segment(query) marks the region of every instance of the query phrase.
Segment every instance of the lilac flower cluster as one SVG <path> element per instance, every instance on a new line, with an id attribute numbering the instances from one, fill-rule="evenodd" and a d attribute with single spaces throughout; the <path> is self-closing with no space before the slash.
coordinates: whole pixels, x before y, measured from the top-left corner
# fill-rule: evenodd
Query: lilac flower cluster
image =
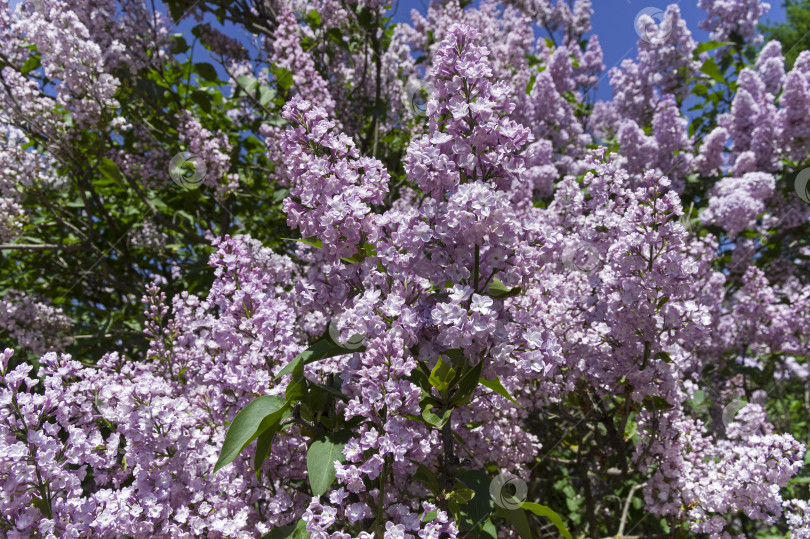
<path id="1" fill-rule="evenodd" d="M 188 154 L 203 159 L 206 165 L 206 173 L 202 181 L 216 188 L 217 192 L 222 195 L 237 188 L 238 184 L 238 176 L 227 173 L 230 162 L 229 154 L 232 147 L 224 133 L 213 133 L 201 125 L 187 110 L 179 118 L 180 125 L 179 134 L 180 141 L 185 143 Z"/>
<path id="2" fill-rule="evenodd" d="M 218 276 L 207 299 L 186 295 L 173 301 L 174 318 L 167 319 L 168 307 L 155 287 L 146 298 L 149 335 L 153 343 L 147 362 L 130 362 L 114 353 L 104 357 L 95 368 L 86 368 L 66 355 L 46 354 L 36 377 L 31 377 L 31 364 L 8 370 L 12 350 L 3 351 L 0 381 L 0 414 L 2 418 L 0 471 L 3 493 L 0 501 L 3 535 L 10 537 L 52 536 L 215 537 L 252 537 L 289 522 L 288 509 L 302 510 L 301 497 L 281 484 L 303 471 L 301 460 L 292 455 L 301 442 L 294 436 L 274 450 L 266 465 L 269 475 L 260 482 L 250 469 L 248 459 L 239 460 L 228 472 L 211 473 L 226 431 L 224 424 L 257 393 L 270 390 L 269 365 L 286 362 L 298 352 L 295 307 L 284 299 L 283 284 L 291 279 L 292 263 L 246 238 L 224 238 L 211 260 Z"/>
<path id="3" fill-rule="evenodd" d="M 335 275 L 358 280 L 356 295 L 315 286 L 309 288 L 310 297 L 340 303 L 342 339 L 358 333 L 366 336 L 364 354 L 348 359 L 345 391 L 352 396 L 345 413 L 370 418 L 384 429 L 347 445 L 347 463 L 336 465 L 339 488 L 330 508 L 318 499 L 305 514 L 309 532 L 325 533 L 343 517 L 354 524 L 372 516 L 376 501 L 343 502 L 345 490 L 362 498 L 365 485 L 388 471 L 392 490 L 402 496 L 400 474 L 407 459 L 435 467 L 424 447 L 436 433 L 381 413 L 414 414 L 418 393 L 411 383 L 392 384 L 379 368 L 384 365 L 401 379 L 425 360 L 430 366 L 445 348 L 460 348 L 467 357 L 492 357 L 491 371 L 530 409 L 539 410 L 571 390 L 572 371 L 587 378 L 599 391 L 610 395 L 625 386 L 635 401 L 658 397 L 677 407 L 662 418 L 643 413 L 640 420 L 647 442 L 637 448 L 637 463 L 653 475 L 646 493 L 649 509 L 664 515 L 695 500 L 691 477 L 679 463 L 684 458 L 700 462 L 709 455 L 727 455 L 731 448 L 742 455 L 712 470 L 712 500 L 690 513 L 674 512 L 697 528 L 719 535 L 725 527 L 723 515 L 740 511 L 768 523 L 779 514 L 781 499 L 770 495 L 797 471 L 805 448 L 787 434 L 750 446 L 751 438 L 734 447 L 706 437 L 703 448 L 665 443 L 687 428 L 679 417 L 685 396 L 684 376 L 705 361 L 686 343 L 711 343 L 710 323 L 723 309 L 721 295 L 694 292 L 725 278 L 706 269 L 715 256 L 713 243 L 691 240 L 674 219 L 680 212 L 680 202 L 661 172 L 646 174 L 640 186 L 614 161 L 586 163 L 598 173 L 585 179 L 589 198 L 584 200 L 575 184 L 563 182 L 544 219 L 574 240 L 593 243 L 597 267 L 575 282 L 580 294 L 558 295 L 562 305 L 548 299 L 548 271 L 533 272 L 566 248 L 557 231 L 535 225 L 540 214 L 524 204 L 531 192 L 527 171 L 514 154 L 533 140 L 520 126 L 507 121 L 496 131 L 489 127 L 515 110 L 501 88 L 488 82 L 491 70 L 478 59 L 488 57 L 487 50 L 475 47 L 475 31 L 454 25 L 434 52 L 431 76 L 436 90 L 428 102 L 428 132 L 412 142 L 405 159 L 407 175 L 427 197 L 417 204 L 407 196 L 379 218 L 382 233 L 372 234 L 374 255 L 353 268 L 340 261 L 325 269 L 324 282 L 334 282 Z M 487 447 L 483 440 L 495 436 L 508 441 L 507 460 L 499 450 L 488 449 L 487 459 L 512 468 L 537 444 L 529 433 L 501 431 L 502 417 L 514 422 L 516 409 L 486 411 L 490 427 L 458 432 L 468 448 Z M 691 145 L 673 97 L 664 99 L 653 123 L 656 145 L 667 148 L 659 157 L 678 176 L 689 170 Z M 480 277 L 497 274 L 508 286 L 525 285 L 528 294 L 504 312 L 498 301 L 480 294 Z M 771 176 L 746 176 L 751 198 L 767 199 L 773 189 Z M 384 511 L 402 531 L 418 530 L 417 512 L 401 517 L 383 502 Z M 417 290 L 447 282 L 447 299 L 411 300 Z M 764 477 L 767 468 L 757 468 L 762 458 L 779 462 L 778 475 Z M 462 416 L 471 420 L 487 408 L 476 398 Z M 583 308 L 576 303 L 586 289 L 596 302 Z M 313 204 L 296 223 L 322 210 Z M 583 323 L 570 322 L 571 313 L 582 311 Z M 489 157 L 496 146 L 488 141 L 498 141 L 502 157 Z M 591 332 L 579 336 L 568 327 L 586 327 Z M 759 479 L 736 484 L 745 473 Z M 414 359 L 401 350 L 418 346 Z M 544 389 L 539 393 L 523 393 L 535 384 Z M 391 435 L 399 441 L 393 445 L 380 444 Z M 389 344 L 400 337 L 405 347 Z M 317 157 L 319 143 L 308 148 Z M 386 279 L 375 265 L 382 262 Z M 400 312 L 392 323 L 385 319 Z"/>
<path id="4" fill-rule="evenodd" d="M 772 175 L 759 172 L 749 172 L 739 178 L 731 177 L 723 178 L 715 187 L 715 194 L 710 200 L 708 209 L 701 214 L 701 220 L 705 223 L 716 224 L 723 227 L 732 239 L 737 236 L 741 231 L 749 226 L 765 209 L 765 200 L 772 195 L 775 187 L 775 181 Z"/>
<path id="5" fill-rule="evenodd" d="M 311 285 L 297 285 L 301 296 L 314 305 L 330 305 L 333 312 L 341 311 L 337 324 L 343 341 L 354 334 L 364 335 L 365 352 L 320 363 L 313 373 L 339 372 L 348 399 L 344 412 L 346 418 L 362 417 L 368 424 L 345 446 L 346 463 L 336 465 L 337 490 L 326 501 L 314 499 L 304 515 L 309 532 L 339 537 L 341 518 L 354 525 L 382 511 L 392 534 L 421 530 L 421 537 L 436 537 L 443 532 L 454 536 L 458 529 L 441 510 L 431 523 L 421 523 L 424 512 L 436 509 L 422 504 L 409 478 L 416 464 L 438 467 L 434 447 L 439 433 L 405 417 L 419 414 L 420 389 L 407 379 L 419 363 L 433 365 L 444 351 L 455 347 L 481 362 L 511 333 L 505 323 L 502 303 L 482 293 L 495 274 L 507 285 L 516 286 L 526 278 L 526 269 L 536 264 L 542 239 L 537 228 L 517 215 L 527 194 L 520 153 L 530 139 L 529 131 L 508 118 L 513 108 L 507 87 L 491 83 L 486 49 L 476 45 L 477 33 L 470 27 L 453 25 L 438 48 L 432 72 L 437 90 L 428 103 L 429 131 L 411 143 L 404 161 L 410 178 L 427 196 L 418 204 L 400 204 L 379 216 L 369 213 L 367 203 L 378 203 L 385 193 L 379 161 L 359 159 L 349 138 L 336 136 L 323 110 L 295 99 L 284 112 L 295 127 L 287 133 L 288 167 L 296 172 L 287 206 L 291 224 L 324 242 L 316 254 L 327 258 L 321 274 Z M 532 447 L 531 435 L 507 427 L 514 410 L 498 410 L 491 396 L 453 422 L 468 447 L 486 447 L 485 439 L 500 435 L 509 454 L 511 445 Z M 458 427 L 474 420 L 479 413 L 491 418 L 489 427 L 469 431 Z M 535 345 L 534 361 L 541 364 L 546 343 L 541 337 Z M 388 475 L 384 500 L 376 488 L 367 488 Z M 453 283 L 443 301 L 429 291 Z M 486 369 L 511 370 L 511 365 L 496 362 Z M 511 462 L 496 450 L 489 455 L 502 463 Z M 337 288 L 324 286 L 339 279 L 350 285 Z M 357 249 L 363 241 L 371 245 L 371 255 Z M 335 213 L 339 203 L 355 213 Z"/>
<path id="6" fill-rule="evenodd" d="M 806 448 L 789 435 L 752 435 L 742 439 L 714 442 L 702 432 L 702 428 L 686 420 L 672 422 L 667 424 L 658 434 L 660 440 L 653 444 L 653 451 L 668 463 L 654 472 L 645 494 L 648 505 L 656 507 L 658 513 L 680 515 L 685 507 L 692 531 L 722 537 L 726 522 L 722 515 L 739 512 L 767 524 L 773 524 L 782 511 L 779 491 L 802 465 L 801 456 Z"/>
<path id="7" fill-rule="evenodd" d="M 325 252 L 336 258 L 354 256 L 357 246 L 376 239 L 375 215 L 371 213 L 371 204 L 381 204 L 388 188 L 389 175 L 380 162 L 360 155 L 352 139 L 341 133 L 336 133 L 336 123 L 328 119 L 326 110 L 295 98 L 285 106 L 283 116 L 294 127 L 286 132 L 284 139 L 285 161 L 291 180 L 290 196 L 284 203 L 290 225 L 300 229 L 304 237 L 315 237 L 323 242 Z"/>
<path id="8" fill-rule="evenodd" d="M 698 7 L 707 11 L 707 17 L 700 24 L 701 28 L 709 32 L 713 40 L 721 42 L 729 41 L 734 36 L 746 40 L 752 40 L 758 37 L 756 26 L 758 22 L 770 9 L 770 4 L 759 0 L 698 0 Z"/>
<path id="9" fill-rule="evenodd" d="M 790 527 L 792 535 L 795 539 L 807 539 L 810 535 L 810 505 L 805 500 L 789 500 L 784 503 L 786 513 L 786 517 Z"/>
<path id="10" fill-rule="evenodd" d="M 562 174 L 581 172 L 574 167 L 584 155 L 584 148 L 593 141 L 575 112 L 585 99 L 584 93 L 593 88 L 603 68 L 601 49 L 597 35 L 590 38 L 584 51 L 577 45 L 580 23 L 574 24 L 569 6 L 562 0 L 556 6 L 535 6 L 541 13 L 538 18 L 563 33 L 563 45 L 552 51 L 543 39 L 535 40 L 530 19 L 525 13 L 531 14 L 533 7 L 527 11 L 507 6 L 501 13 L 493 2 L 483 2 L 478 9 L 462 10 L 457 2 L 431 4 L 426 17 L 414 12 L 414 27 L 405 27 L 406 37 L 413 48 L 432 59 L 441 44 L 437 39 L 430 44 L 426 38 L 428 30 L 440 39 L 451 25 L 460 20 L 478 30 L 489 52 L 488 60 L 495 80 L 508 81 L 513 96 L 519 96 L 528 91 L 530 99 L 514 99 L 514 120 L 530 128 L 536 140 L 527 154 L 530 181 L 539 193 L 549 194 L 552 180 Z M 577 1 L 574 12 L 589 19 L 590 1 Z M 541 62 L 535 66 L 529 65 L 526 56 L 527 50 Z M 502 38 L 505 34 L 509 36 L 507 42 Z"/>
<path id="11" fill-rule="evenodd" d="M 5 332 L 12 340 L 20 346 L 28 349 L 35 355 L 42 355 L 49 351 L 57 350 L 63 350 L 70 340 L 67 336 L 71 327 L 71 321 L 60 308 L 53 305 L 46 299 L 33 297 L 12 289 L 5 292 L 0 298 L 0 332 Z"/>
<path id="12" fill-rule="evenodd" d="M 314 29 L 299 22 L 300 5 L 279 4 L 274 39 L 263 41 L 278 77 L 293 77 L 282 116 L 287 126 L 264 125 L 269 155 L 290 195 L 283 202 L 288 224 L 303 237 L 285 257 L 244 234 L 213 239 L 212 284 L 203 296 L 184 293 L 169 300 L 155 281 L 143 297 L 148 352 L 135 362 L 112 351 L 91 367 L 59 352 L 67 343 L 68 318 L 45 302 L 11 292 L 0 299 L 0 329 L 41 357 L 38 372 L 25 362 L 13 368 L 11 348 L 0 353 L 0 533 L 9 537 L 260 537 L 281 526 L 302 525 L 312 538 L 459 538 L 469 526 L 450 502 L 464 473 L 503 470 L 527 479 L 547 448 L 536 421 L 589 409 L 601 411 L 606 431 L 616 427 L 607 409 L 614 405 L 637 430 L 614 433 L 615 447 L 593 443 L 592 462 L 622 462 L 643 477 L 644 510 L 709 537 L 728 537 L 741 514 L 758 526 L 772 526 L 782 515 L 795 537 L 810 537 L 807 501 L 783 499 L 785 486 L 802 468 L 806 447 L 790 434 L 780 433 L 759 400 L 747 405 L 720 429 L 687 403 L 703 392 L 725 401 L 746 395 L 742 378 L 717 374 L 740 366 L 763 371 L 769 358 L 784 358 L 773 370 L 778 382 L 806 383 L 810 295 L 792 259 L 780 254 L 767 274 L 756 265 L 764 242 L 746 237 L 746 229 L 765 235 L 777 226 L 801 227 L 808 215 L 791 213 L 779 182 L 787 160 L 804 160 L 810 139 L 804 119 L 810 100 L 810 54 L 804 52 L 788 74 L 778 44 L 764 47 L 754 65 L 741 70 L 729 111 L 701 135 L 693 133 L 681 109 L 693 78 L 703 85 L 695 42 L 677 6 L 669 6 L 654 39 L 640 40 L 638 56 L 610 72 L 614 100 L 590 107 L 588 93 L 604 69 L 598 38 L 582 39 L 590 29 L 591 1 L 484 2 L 467 10 L 455 1 L 431 4 L 427 14 L 393 32 L 391 48 L 378 57 L 379 93 L 394 106 L 373 120 L 374 138 L 366 138 L 351 103 L 372 96 L 371 75 L 344 49 L 324 58 L 321 37 L 340 34 L 348 18 L 382 8 L 376 1 L 362 2 L 352 15 L 336 0 L 303 3 L 320 14 Z M 98 44 L 112 5 L 102 1 L 97 17 L 46 0 L 47 11 L 27 13 L 21 24 L 41 48 L 45 72 L 62 78 L 56 99 L 89 123 L 114 95 L 123 42 L 109 42 L 109 57 Z M 302 380 L 313 394 L 325 391 L 327 424 L 309 420 L 300 401 L 284 417 L 257 471 L 250 461 L 260 442 L 214 473 L 230 422 L 259 395 L 288 401 Z M 222 195 L 235 192 L 228 135 L 208 129 L 188 111 L 178 117 L 180 143 L 207 163 L 206 181 Z M 701 0 L 713 38 L 756 41 L 754 26 L 768 6 L 756 0 Z M 47 163 L 14 148 L 0 150 L 0 204 L 17 220 L 17 170 L 55 182 Z M 321 494 L 312 488 L 307 449 L 329 433 L 328 421 L 348 437 L 333 461 L 334 480 Z M 402 109 L 403 78 L 419 76 L 408 48 L 425 56 L 426 119 Z M 54 105 L 14 69 L 3 69 L 3 82 L 31 116 Z M 711 182 L 698 219 L 706 233 L 692 234 L 681 219 L 693 174 Z M 392 128 L 407 134 L 398 173 L 377 150 L 376 135 Z M 474 375 L 467 395 L 452 402 L 441 388 L 449 368 Z M 128 175 L 145 178 L 156 171 L 147 156 L 110 155 Z M 233 57 L 238 73 L 252 71 L 224 37 L 208 34 L 209 46 Z M 299 356 L 311 344 L 325 342 L 342 352 L 310 362 Z M 147 220 L 134 245 L 157 247 L 163 236 Z M 533 22 L 560 36 L 558 43 L 534 39 Z M 155 141 L 133 126 L 139 149 Z M 0 226 L 0 239 L 15 233 L 11 220 Z M 588 497 L 607 497 L 598 482 Z M 61 51 L 45 35 L 61 36 Z M 5 139 L 23 141 L 12 128 Z"/>
<path id="13" fill-rule="evenodd" d="M 14 151 L 20 146 L 24 137 L 18 129 L 9 126 L 4 131 L 0 132 L 0 139 L 3 143 L 3 148 L 0 153 L 0 241 L 8 241 L 19 235 L 22 227 L 21 223 L 24 213 L 19 203 L 20 194 L 18 190 L 16 170 L 28 168 L 36 175 L 35 162 L 31 162 L 34 156 L 25 152 Z"/>
<path id="14" fill-rule="evenodd" d="M 783 80 L 784 82 L 777 122 L 776 132 L 781 133 L 781 142 L 790 158 L 799 161 L 806 157 L 807 153 L 810 149 L 810 134 L 806 123 L 800 119 L 800 111 L 810 103 L 810 51 L 802 51 L 793 68 Z M 776 81 L 773 72 L 779 73 L 779 67 L 783 65 L 783 59 L 779 56 L 769 58 L 767 63 L 776 67 L 769 67 L 769 71 L 763 71 L 762 75 L 766 82 Z M 778 91 L 779 86 L 774 82 L 771 87 Z M 761 56 L 765 55 L 767 49 L 763 49 Z"/>
<path id="15" fill-rule="evenodd" d="M 636 60 L 626 59 L 617 67 L 610 70 L 610 81 L 613 88 L 613 106 L 617 107 L 622 118 L 631 119 L 642 124 L 647 123 L 654 113 L 660 99 L 669 94 L 682 101 L 688 91 L 687 80 L 698 72 L 699 64 L 692 59 L 693 53 L 697 46 L 677 6 L 673 4 L 667 8 L 663 21 L 658 29 L 659 35 L 650 39 L 639 39 L 639 53 Z"/>
<path id="16" fill-rule="evenodd" d="M 288 69 L 293 77 L 299 97 L 318 104 L 326 109 L 329 114 L 333 113 L 335 105 L 323 79 L 316 69 L 311 55 L 302 49 L 298 33 L 301 28 L 297 21 L 295 12 L 288 10 L 284 10 L 279 17 L 278 27 L 272 47 L 270 58 L 277 67 Z"/>
<path id="17" fill-rule="evenodd" d="M 231 61 L 237 61 L 246 59 L 247 53 L 244 46 L 237 40 L 224 34 L 207 23 L 200 26 L 203 42 L 208 47 L 216 54 Z"/>

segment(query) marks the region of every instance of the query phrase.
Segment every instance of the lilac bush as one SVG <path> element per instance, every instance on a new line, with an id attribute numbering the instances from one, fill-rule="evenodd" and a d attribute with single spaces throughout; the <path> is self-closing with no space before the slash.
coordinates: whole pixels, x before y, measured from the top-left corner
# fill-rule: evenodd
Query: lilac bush
<path id="1" fill-rule="evenodd" d="M 98 358 L 80 347 L 83 339 L 102 338 L 111 322 L 89 337 L 71 329 L 82 298 L 65 293 L 56 299 L 2 288 L 0 326 L 9 343 L 0 356 L 0 531 L 6 537 L 236 537 L 391 538 L 604 536 L 810 537 L 807 454 L 810 209 L 798 180 L 810 159 L 804 119 L 810 98 L 810 53 L 804 52 L 789 73 L 776 41 L 760 48 L 756 25 L 769 6 L 760 1 L 700 0 L 713 41 L 697 43 L 675 4 L 667 8 L 660 23 L 643 14 L 638 54 L 608 71 L 613 100 L 594 102 L 593 90 L 605 70 L 598 37 L 590 34 L 591 1 L 433 3 L 409 25 L 391 25 L 386 3 L 283 2 L 248 13 L 223 8 L 218 14 L 259 36 L 257 52 L 205 23 L 194 32 L 226 75 L 188 61 L 186 80 L 173 55 L 183 48 L 171 24 L 216 10 L 211 3 L 169 2 L 170 13 L 140 24 L 141 5 L 43 0 L 1 14 L 3 104 L 7 147 L 0 149 L 0 239 L 21 247 L 26 227 L 59 220 L 78 237 L 61 249 L 98 251 L 91 240 L 114 224 L 128 224 L 134 236 L 102 253 L 104 279 L 130 261 L 143 286 L 120 289 L 116 302 L 87 311 L 98 317 L 141 301 L 135 324 L 144 339 L 140 348 L 123 334 Z M 81 205 L 96 196 L 101 213 L 85 222 L 38 195 L 75 181 Z M 131 200 L 150 212 L 137 224 L 107 210 L 103 200 Z M 184 279 L 197 240 L 207 248 L 205 279 Z M 70 167 L 87 156 L 90 147 L 99 194 Z M 250 173 L 256 168 L 274 186 L 270 195 Z M 55 249 L 43 240 L 26 245 L 28 252 Z M 97 142 L 104 131 L 118 145 Z M 281 213 L 286 230 L 271 227 Z"/>

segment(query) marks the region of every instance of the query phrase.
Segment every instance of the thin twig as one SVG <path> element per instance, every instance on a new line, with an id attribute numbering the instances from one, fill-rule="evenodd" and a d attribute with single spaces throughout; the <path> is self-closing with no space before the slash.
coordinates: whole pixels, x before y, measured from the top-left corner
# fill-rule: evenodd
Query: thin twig
<path id="1" fill-rule="evenodd" d="M 31 251 L 54 250 L 65 250 L 69 251 L 84 250 L 91 250 L 83 245 L 70 245 L 48 244 L 0 244 L 0 250 L 24 250 Z"/>
<path id="2" fill-rule="evenodd" d="M 635 485 L 631 488 L 623 508 L 622 514 L 618 531 L 616 535 L 618 537 L 623 537 L 629 509 L 631 503 L 634 495 L 636 491 L 646 486 L 647 482 Z"/>

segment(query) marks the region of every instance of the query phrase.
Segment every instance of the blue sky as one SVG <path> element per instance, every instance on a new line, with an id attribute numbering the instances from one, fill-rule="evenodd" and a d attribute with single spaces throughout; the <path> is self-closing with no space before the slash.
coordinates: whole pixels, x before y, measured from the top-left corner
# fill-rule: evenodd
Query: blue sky
<path id="1" fill-rule="evenodd" d="M 635 57 L 638 38 L 634 25 L 637 14 L 644 8 L 657 8 L 663 11 L 671 3 L 679 4 L 682 15 L 697 41 L 709 40 L 708 34 L 698 28 L 698 23 L 705 17 L 705 12 L 697 8 L 697 0 L 592 0 L 594 9 L 593 30 L 599 37 L 604 54 L 604 61 L 607 71 L 627 57 L 631 58 Z M 429 0 L 400 0 L 398 9 L 394 19 L 397 22 L 411 22 L 411 9 L 416 9 L 422 13 L 426 11 Z M 782 0 L 771 0 L 771 10 L 763 20 L 771 22 L 782 22 L 786 21 Z M 610 99 L 610 88 L 606 73 L 599 84 L 597 96 L 602 99 Z M 179 32 L 189 32 L 196 23 L 192 18 L 186 18 L 181 22 Z M 195 59 L 199 57 L 202 62 L 206 60 L 207 53 L 200 48 L 195 54 Z M 224 30 L 237 38 L 243 37 L 231 27 Z M 23 0 L 10 0 L 12 8 Z M 164 10 L 162 1 L 158 0 L 154 4 Z M 218 26 L 212 16 L 205 19 Z"/>
<path id="2" fill-rule="evenodd" d="M 594 12 L 592 19 L 593 30 L 599 37 L 604 54 L 604 63 L 607 70 L 618 64 L 626 57 L 635 58 L 638 36 L 634 25 L 637 13 L 646 8 L 657 8 L 663 11 L 670 4 L 674 3 L 679 5 L 682 15 L 695 39 L 699 41 L 709 40 L 708 33 L 699 29 L 698 24 L 705 16 L 705 11 L 697 8 L 697 0 L 592 0 Z M 416 9 L 424 14 L 429 0 L 401 0 L 395 19 L 398 22 L 409 22 L 411 10 Z M 765 16 L 764 21 L 771 22 L 783 22 L 787 19 L 782 4 L 782 0 L 771 0 L 771 11 Z M 597 96 L 602 99 L 610 99 L 610 87 L 606 73 L 599 84 Z"/>
<path id="3" fill-rule="evenodd" d="M 655 0 L 593 0 L 594 8 L 594 15 L 592 19 L 594 31 L 599 37 L 605 56 L 604 62 L 607 69 L 620 63 L 623 57 L 635 57 L 638 38 L 634 25 L 636 14 L 645 7 L 655 7 L 664 10 L 673 2 L 679 5 L 682 15 L 694 37 L 698 41 L 709 41 L 709 34 L 698 27 L 699 22 L 705 18 L 705 11 L 697 8 L 697 0 L 681 0 L 676 2 Z M 786 18 L 784 9 L 781 5 L 781 0 L 772 1 L 770 12 L 765 16 L 764 21 L 784 22 Z M 607 99 L 610 94 L 606 75 L 599 85 L 599 97 Z"/>

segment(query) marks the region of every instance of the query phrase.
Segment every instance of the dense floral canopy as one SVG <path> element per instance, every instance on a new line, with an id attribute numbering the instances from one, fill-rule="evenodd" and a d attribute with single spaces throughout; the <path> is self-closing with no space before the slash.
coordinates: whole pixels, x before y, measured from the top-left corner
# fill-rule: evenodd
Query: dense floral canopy
<path id="1" fill-rule="evenodd" d="M 168 1 L 166 14 L 137 0 L 0 0 L 0 340 L 0 529 L 3 537 L 212 537 L 331 538 L 558 537 L 810 537 L 810 421 L 810 122 L 810 52 L 803 52 L 788 72 L 779 41 L 763 43 L 756 26 L 770 6 L 759 0 L 699 0 L 712 41 L 697 43 L 675 3 L 654 16 L 639 14 L 637 55 L 606 72 L 589 0 L 435 1 L 409 24 L 392 24 L 392 6 L 372 0 Z M 595 100 L 594 89 L 606 73 L 613 99 Z M 188 21 L 196 23 L 188 34 L 173 32 Z"/>

